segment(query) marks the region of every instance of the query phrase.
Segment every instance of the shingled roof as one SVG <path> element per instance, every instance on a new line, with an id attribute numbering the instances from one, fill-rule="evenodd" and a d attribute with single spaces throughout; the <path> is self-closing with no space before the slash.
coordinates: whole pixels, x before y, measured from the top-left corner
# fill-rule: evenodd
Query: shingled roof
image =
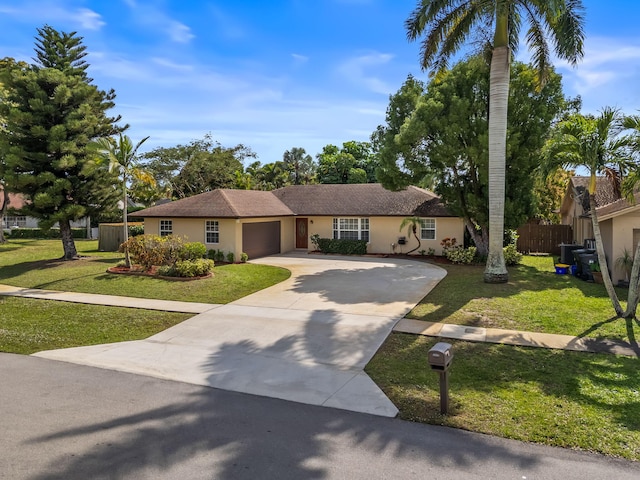
<path id="1" fill-rule="evenodd" d="M 438 196 L 431 192 L 417 187 L 411 186 L 404 190 L 395 192 L 387 190 L 379 184 L 319 184 L 309 185 L 288 186 L 272 192 L 297 215 L 320 216 L 405 216 L 435 217 L 453 216 L 440 201 Z"/>
<path id="2" fill-rule="evenodd" d="M 261 191 L 220 189 L 148 208 L 134 213 L 136 217 L 167 217 L 236 218 L 303 215 L 310 216 L 396 216 L 449 217 L 453 216 L 442 203 L 436 194 L 420 188 L 411 186 L 402 191 L 394 192 L 385 189 L 379 184 L 322 184 L 290 186 L 273 191 Z"/>
<path id="3" fill-rule="evenodd" d="M 620 196 L 616 192 L 612 184 L 611 180 L 605 177 L 596 177 L 596 195 L 595 193 L 596 208 L 602 207 L 620 200 Z M 590 177 L 582 176 L 575 176 L 571 178 L 574 190 L 581 196 L 581 201 L 583 209 L 586 212 L 590 211 L 588 189 Z"/>
<path id="4" fill-rule="evenodd" d="M 212 191 L 155 206 L 134 213 L 136 217 L 171 217 L 224 218 L 261 217 L 280 216 L 291 216 L 295 214 L 269 191 L 218 189 Z"/>

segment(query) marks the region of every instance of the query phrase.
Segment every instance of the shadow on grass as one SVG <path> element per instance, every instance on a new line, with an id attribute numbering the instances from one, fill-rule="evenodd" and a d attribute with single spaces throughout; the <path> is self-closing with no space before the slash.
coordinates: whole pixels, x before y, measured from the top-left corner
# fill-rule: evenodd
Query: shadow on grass
<path id="1" fill-rule="evenodd" d="M 485 436 L 371 416 L 212 389 L 189 388 L 180 400 L 169 401 L 176 396 L 162 392 L 172 383 L 152 389 L 158 382 L 135 382 L 127 391 L 121 375 L 101 373 L 100 388 L 106 390 L 105 405 L 124 405 L 109 419 L 102 412 L 98 419 L 84 398 L 68 394 L 86 407 L 66 406 L 74 411 L 73 424 L 59 425 L 45 435 L 30 434 L 24 445 L 34 448 L 73 444 L 81 448 L 73 457 L 66 454 L 51 460 L 45 473 L 31 477 L 35 479 L 100 478 L 143 478 L 148 471 L 175 474 L 191 465 L 197 465 L 199 476 L 220 479 L 322 479 L 334 475 L 338 464 L 344 477 L 364 478 L 363 471 L 371 478 L 379 477 L 379 467 L 369 463 L 378 457 L 384 465 L 394 465 L 395 478 L 407 478 L 417 471 L 433 470 L 434 466 L 459 469 L 475 476 L 480 466 L 489 462 L 508 468 L 535 469 L 542 461 L 536 452 L 518 450 Z M 224 343 L 201 367 L 209 375 L 207 383 L 222 389 L 232 384 L 255 390 L 297 389 L 302 396 L 318 394 L 318 379 L 325 379 L 328 364 L 335 363 L 337 368 L 365 363 L 372 351 L 353 355 L 367 343 L 376 344 L 387 331 L 339 330 L 340 313 L 329 310 L 313 312 L 302 328 L 279 337 L 275 335 L 260 344 L 247 338 Z M 370 460 L 357 462 L 350 468 L 352 451 Z M 75 384 L 87 388 L 80 379 Z M 118 404 L 112 399 L 116 391 Z"/>
<path id="2" fill-rule="evenodd" d="M 404 418 L 474 429 L 474 423 L 491 426 L 483 431 L 496 434 L 509 430 L 520 434 L 526 427 L 519 423 L 518 417 L 535 414 L 539 425 L 532 427 L 540 430 L 523 434 L 520 439 L 542 438 L 549 427 L 560 429 L 557 440 L 559 445 L 598 450 L 596 445 L 601 432 L 610 426 L 619 431 L 606 432 L 609 439 L 624 439 L 636 447 L 631 449 L 636 459 L 640 458 L 639 434 L 640 428 L 640 373 L 637 367 L 638 359 L 609 355 L 447 340 L 453 345 L 455 356 L 451 369 L 450 384 L 454 400 L 450 419 L 440 416 L 433 398 L 437 398 L 438 386 L 437 376 L 425 368 L 424 363 L 428 350 L 440 339 L 427 339 L 404 334 L 392 334 L 367 367 L 367 372 L 399 407 Z M 573 439 L 571 429 L 583 431 Z M 634 437 L 626 439 L 625 431 L 633 432 Z M 430 394 L 415 395 L 421 388 Z M 578 443 L 583 437 L 588 445 Z"/>

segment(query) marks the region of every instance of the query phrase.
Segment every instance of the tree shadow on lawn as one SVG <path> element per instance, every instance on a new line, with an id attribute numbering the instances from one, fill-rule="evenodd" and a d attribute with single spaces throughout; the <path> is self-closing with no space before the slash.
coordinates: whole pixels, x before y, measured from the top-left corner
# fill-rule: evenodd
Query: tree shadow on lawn
<path id="1" fill-rule="evenodd" d="M 171 382 L 139 381 L 123 393 L 122 375 L 97 371 L 101 391 L 91 393 L 100 404 L 118 405 L 118 413 L 107 419 L 102 409 L 97 415 L 90 399 L 73 391 L 74 383 L 87 392 L 87 387 L 80 379 L 62 389 L 71 402 L 64 407 L 74 411 L 73 422 L 46 434 L 33 435 L 25 442 L 26 447 L 68 452 L 64 445 L 76 445 L 74 455 L 64 454 L 49 461 L 44 473 L 34 476 L 32 480 L 82 478 L 135 478 L 153 470 L 175 475 L 194 464 L 201 478 L 233 479 L 277 478 L 282 479 L 322 479 L 335 474 L 337 464 L 344 478 L 378 478 L 380 466 L 394 464 L 398 479 L 414 476 L 416 471 L 429 471 L 435 466 L 455 466 L 471 475 L 477 474 L 478 468 L 492 468 L 496 463 L 510 469 L 533 470 L 541 463 L 540 451 L 522 453 L 495 439 L 466 432 L 266 398 L 192 386 L 181 387 L 181 399 L 176 401 Z M 304 378 L 316 378 L 326 365 L 310 361 L 332 356 L 343 359 L 353 351 L 353 340 L 366 341 L 367 332 L 338 332 L 339 313 L 330 311 L 314 312 L 297 333 L 271 337 L 260 344 L 250 340 L 235 340 L 224 343 L 204 367 L 215 381 L 221 376 L 251 385 L 257 380 L 272 385 L 268 367 L 262 367 L 275 357 L 293 362 Z M 254 363 L 253 370 L 266 370 L 255 379 L 243 376 L 242 363 L 246 354 L 265 359 Z M 352 461 L 343 451 L 350 448 L 366 452 L 365 461 Z M 328 341 L 317 345 L 318 329 L 323 329 Z M 231 368 L 229 361 L 239 363 L 238 368 Z"/>
<path id="2" fill-rule="evenodd" d="M 433 400 L 438 391 L 438 376 L 424 368 L 424 361 L 430 348 L 441 339 L 424 339 L 405 334 L 394 333 L 382 348 L 367 369 L 383 388 L 396 387 L 401 391 L 423 385 L 434 393 L 420 398 L 413 398 L 407 410 L 410 417 L 414 414 L 419 418 L 426 416 L 446 424 L 455 424 L 456 415 L 473 416 L 477 414 L 463 411 L 464 407 L 456 397 L 456 390 L 462 399 L 470 392 L 482 392 L 501 413 L 508 404 L 508 422 L 514 422 L 511 430 L 517 431 L 518 418 L 535 413 L 541 423 L 541 430 L 582 428 L 583 419 L 569 416 L 578 414 L 566 403 L 567 398 L 579 405 L 596 407 L 596 413 L 590 412 L 588 429 L 595 432 L 600 427 L 598 418 L 607 418 L 611 424 L 618 424 L 634 432 L 635 439 L 627 439 L 631 444 L 636 443 L 635 456 L 640 457 L 640 401 L 637 393 L 640 389 L 640 372 L 637 367 L 638 359 L 601 354 L 469 342 L 458 340 L 447 340 L 456 354 L 450 370 L 450 387 L 452 394 L 450 423 L 441 417 Z M 391 377 L 385 370 L 384 363 L 404 364 L 404 375 L 393 380 L 393 384 L 386 386 L 380 383 Z M 529 393 L 530 389 L 539 390 L 552 399 L 544 401 L 535 398 L 536 394 Z M 490 417 L 501 414 L 490 410 L 476 413 Z M 470 394 L 471 402 L 483 402 L 474 394 Z M 486 418 L 486 421 L 501 423 L 499 419 Z M 576 447 L 580 445 L 564 445 Z"/>
<path id="3" fill-rule="evenodd" d="M 544 302 L 543 292 L 547 292 L 551 295 L 556 295 L 564 289 L 579 290 L 582 296 L 586 298 L 602 299 L 610 302 L 602 285 L 586 282 L 570 275 L 558 275 L 552 272 L 541 272 L 536 268 L 524 265 L 509 268 L 510 279 L 506 284 L 488 284 L 483 281 L 483 267 L 477 266 L 448 265 L 443 267 L 450 273 L 406 316 L 409 318 L 434 322 L 441 322 L 447 320 L 451 323 L 458 323 L 471 326 L 505 328 L 514 328 L 518 329 L 518 325 L 508 326 L 491 324 L 491 318 L 486 318 L 478 312 L 471 311 L 465 316 L 465 310 L 472 301 L 479 300 L 507 299 L 528 292 L 538 295 L 540 303 Z M 613 322 L 616 319 L 609 318 L 595 323 L 579 335 L 595 334 L 599 328 Z M 462 313 L 463 319 L 456 322 L 451 322 L 450 316 Z M 526 305 L 539 307 L 537 302 Z M 428 313 L 420 314 L 421 309 L 425 309 Z"/>

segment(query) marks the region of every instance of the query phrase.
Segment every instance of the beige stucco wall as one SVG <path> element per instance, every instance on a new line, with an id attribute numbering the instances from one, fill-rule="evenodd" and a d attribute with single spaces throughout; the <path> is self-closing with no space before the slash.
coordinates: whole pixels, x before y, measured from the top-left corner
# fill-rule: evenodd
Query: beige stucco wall
<path id="1" fill-rule="evenodd" d="M 404 217 L 369 217 L 370 241 L 367 249 L 368 253 L 393 253 L 392 244 L 395 244 L 395 253 L 405 253 L 417 246 L 417 242 L 414 237 L 408 238 L 406 226 L 401 232 L 400 227 Z M 440 243 L 444 237 L 455 238 L 461 243 L 464 237 L 464 225 L 462 219 L 447 217 L 436 217 L 436 238 L 432 240 L 421 240 L 420 250 L 427 251 L 432 247 L 438 255 L 442 254 Z M 309 217 L 309 235 L 317 234 L 323 238 L 333 238 L 333 217 Z M 398 239 L 402 236 L 407 237 L 407 245 L 398 245 Z M 309 240 L 309 250 L 314 250 L 313 245 Z"/>
<path id="2" fill-rule="evenodd" d="M 188 242 L 203 242 L 208 249 L 222 250 L 226 253 L 233 252 L 238 260 L 242 251 L 242 223 L 281 221 L 281 252 L 286 252 L 294 249 L 294 219 L 290 217 L 268 217 L 266 218 L 238 219 L 180 218 L 146 218 L 144 224 L 146 234 L 160 235 L 160 220 L 173 220 L 173 235 L 184 236 Z M 206 243 L 205 224 L 206 220 L 217 220 L 219 224 L 219 243 Z"/>
<path id="3" fill-rule="evenodd" d="M 616 259 L 621 256 L 625 248 L 631 253 L 634 254 L 633 233 L 634 229 L 640 229 L 640 213 L 636 212 L 631 213 L 600 222 L 602 230 L 603 225 L 611 232 L 609 243 L 603 234 L 603 242 L 605 246 L 610 245 L 606 252 L 609 263 L 609 268 L 612 273 L 612 277 L 614 284 L 621 280 L 625 280 L 625 274 L 624 270 L 615 266 Z"/>

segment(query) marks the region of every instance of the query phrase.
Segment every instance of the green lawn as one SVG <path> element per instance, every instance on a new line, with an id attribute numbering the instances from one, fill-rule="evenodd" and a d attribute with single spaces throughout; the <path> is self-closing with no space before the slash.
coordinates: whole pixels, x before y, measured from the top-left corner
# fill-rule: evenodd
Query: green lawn
<path id="1" fill-rule="evenodd" d="M 399 409 L 401 417 L 408 420 L 443 425 L 520 440 L 598 452 L 640 461 L 640 362 L 638 358 L 478 343 L 424 337 L 397 333 L 391 335 L 365 369 Z M 449 274 L 407 317 L 445 323 L 621 339 L 634 343 L 640 331 L 638 321 L 612 320 L 613 310 L 603 286 L 589 283 L 567 275 L 556 275 L 551 257 L 524 257 L 522 265 L 509 269 L 510 282 L 503 285 L 487 285 L 482 280 L 483 266 L 443 265 Z M 450 376 L 451 407 L 449 415 L 441 416 L 439 401 L 439 376 L 428 368 L 426 361 L 428 351 L 438 340 L 452 343 L 454 355 Z M 626 290 L 618 293 L 626 299 Z"/>
<path id="2" fill-rule="evenodd" d="M 183 321 L 193 315 L 186 314 L 101 306 L 22 298 L 0 296 L 0 351 L 9 353 L 30 354 L 38 351 L 96 344 L 143 339 L 155 334 Z"/>
<path id="3" fill-rule="evenodd" d="M 0 246 L 0 283 L 22 287 L 89 293 L 97 293 L 145 298 L 150 298 L 196 302 L 225 304 L 289 278 L 290 272 L 281 268 L 262 265 L 246 264 L 221 265 L 215 268 L 213 277 L 206 279 L 190 281 L 175 281 L 136 276 L 117 275 L 106 273 L 106 269 L 122 259 L 122 254 L 97 251 L 97 240 L 77 240 L 76 244 L 79 254 L 85 258 L 74 261 L 66 261 L 58 260 L 63 253 L 60 240 L 16 240 Z"/>
<path id="4" fill-rule="evenodd" d="M 401 418 L 414 421 L 448 426 L 525 441 L 597 452 L 638 461 L 640 457 L 640 372 L 638 359 L 604 354 L 594 354 L 447 340 L 453 347 L 454 357 L 450 372 L 450 411 L 448 415 L 440 415 L 439 392 L 439 376 L 426 366 L 427 351 L 438 341 L 444 340 L 398 333 L 392 334 L 368 365 L 366 371 L 399 409 Z"/>
<path id="5" fill-rule="evenodd" d="M 23 287 L 177 300 L 210 303 L 227 303 L 289 278 L 290 272 L 280 268 L 251 264 L 225 265 L 215 268 L 213 277 L 209 279 L 181 282 L 135 276 L 107 274 L 105 270 L 123 258 L 121 254 L 97 251 L 97 241 L 76 240 L 77 252 L 86 258 L 68 262 L 58 260 L 63 254 L 60 240 L 15 240 L 0 246 L 0 283 Z M 43 350 L 142 339 L 168 328 L 192 316 L 187 314 L 152 311 L 0 296 L 0 351 L 27 354 Z"/>
<path id="6" fill-rule="evenodd" d="M 483 266 L 441 265 L 449 273 L 424 300 L 408 314 L 408 318 L 444 323 L 592 337 L 632 340 L 639 333 L 640 323 L 611 318 L 614 312 L 603 285 L 589 283 L 569 275 L 556 275 L 552 257 L 538 257 L 524 256 L 522 265 L 509 268 L 509 282 L 505 284 L 484 284 L 483 279 Z M 626 290 L 620 289 L 618 295 L 626 306 Z"/>

